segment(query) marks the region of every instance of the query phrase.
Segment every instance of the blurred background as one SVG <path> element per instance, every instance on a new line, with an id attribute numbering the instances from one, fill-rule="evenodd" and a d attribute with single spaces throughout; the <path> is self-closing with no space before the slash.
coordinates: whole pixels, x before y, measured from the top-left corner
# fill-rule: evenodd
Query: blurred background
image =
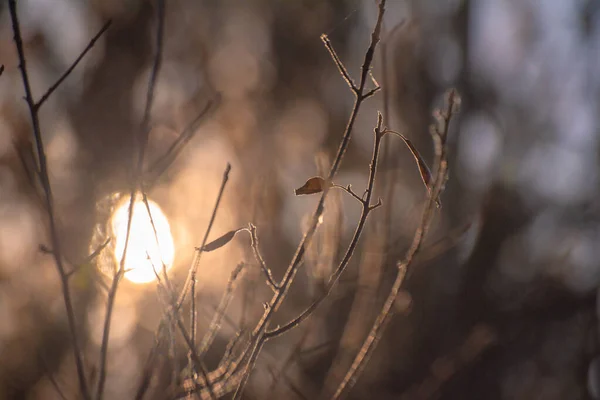
<path id="1" fill-rule="evenodd" d="M 372 72 L 384 89 L 364 103 L 336 183 L 362 192 L 367 182 L 377 110 L 384 112 L 386 125 L 407 135 L 430 163 L 433 155 L 428 128 L 447 88 L 456 87 L 462 96 L 461 111 L 449 130 L 450 178 L 424 248 L 398 301 L 396 315 L 349 397 L 390 399 L 600 399 L 597 287 L 600 282 L 599 126 L 600 86 L 600 3 L 589 0 L 388 0 L 381 41 Z M 325 32 L 353 77 L 357 80 L 378 10 L 375 0 L 247 0 L 167 0 L 163 60 L 156 89 L 146 161 L 151 166 L 191 123 L 191 139 L 148 194 L 168 217 L 176 248 L 172 279 L 179 286 L 206 229 L 227 161 L 233 166 L 211 238 L 251 223 L 256 224 L 264 258 L 277 279 L 283 275 L 319 198 L 293 194 L 310 177 L 327 173 L 353 104 L 353 97 L 319 38 Z M 155 47 L 156 2 L 144 0 L 18 0 L 19 14 L 34 97 L 39 97 L 66 70 L 108 18 L 114 23 L 40 112 L 65 258 L 75 265 L 93 251 L 94 233 L 107 222 L 107 198 L 128 189 Z M 0 399 L 60 399 L 52 383 L 57 382 L 68 398 L 76 398 L 77 383 L 59 279 L 52 257 L 39 248 L 49 243 L 41 193 L 23 159 L 32 141 L 7 2 L 0 3 L 0 63 L 5 66 L 0 83 Z M 397 137 L 385 138 L 375 189 L 385 205 L 371 214 L 356 253 L 332 295 L 305 324 L 265 345 L 246 391 L 248 398 L 311 398 L 330 395 L 345 374 L 373 322 L 395 276 L 395 263 L 403 258 L 420 219 L 426 193 L 412 157 Z M 248 235 L 239 234 L 225 248 L 203 255 L 197 283 L 200 336 L 207 328 L 237 263 L 247 262 L 225 321 L 206 362 L 214 369 L 235 332 L 253 327 L 272 294 L 253 258 Z M 162 310 L 155 283 L 140 284 L 124 281 L 118 291 L 110 339 L 106 398 L 129 399 L 135 395 Z M 284 323 L 307 306 L 340 261 L 358 221 L 361 205 L 340 190 L 329 195 L 324 219 L 276 322 Z M 90 379 L 96 378 L 106 299 L 102 283 L 111 283 L 91 264 L 74 275 L 71 285 Z M 183 341 L 175 344 L 175 360 L 167 353 L 161 357 L 146 398 L 160 399 L 172 397 L 171 370 L 187 361 Z"/>

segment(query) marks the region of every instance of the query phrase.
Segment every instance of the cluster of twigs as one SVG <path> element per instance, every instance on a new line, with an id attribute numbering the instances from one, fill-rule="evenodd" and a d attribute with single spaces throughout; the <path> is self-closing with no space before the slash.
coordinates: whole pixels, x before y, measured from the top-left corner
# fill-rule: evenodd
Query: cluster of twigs
<path id="1" fill-rule="evenodd" d="M 397 265 L 396 278 L 388 296 L 351 367 L 337 389 L 334 398 L 339 398 L 350 389 L 364 367 L 391 317 L 393 307 L 405 277 L 410 273 L 414 258 L 420 250 L 432 220 L 448 175 L 446 141 L 451 118 L 457 110 L 458 98 L 454 91 L 449 91 L 446 109 L 437 114 L 437 122 L 431 130 L 435 151 L 435 166 L 431 171 L 415 146 L 402 134 L 387 128 L 382 114 L 378 113 L 374 133 L 374 141 L 367 185 L 362 196 L 348 186 L 336 185 L 334 181 L 352 137 L 355 122 L 363 102 L 379 91 L 380 87 L 370 71 L 381 34 L 386 0 L 380 0 L 377 20 L 364 59 L 358 84 L 354 81 L 338 56 L 326 34 L 322 39 L 335 64 L 355 97 L 354 105 L 327 177 L 313 177 L 295 192 L 299 195 L 320 193 L 320 198 L 306 231 L 289 265 L 280 279 L 275 278 L 261 254 L 257 230 L 254 225 L 229 232 L 212 241 L 208 241 L 229 177 L 231 166 L 227 165 L 209 223 L 200 246 L 196 250 L 185 281 L 179 291 L 170 279 L 164 266 L 155 266 L 159 297 L 164 307 L 164 314 L 155 333 L 156 340 L 145 365 L 136 398 L 142 399 L 150 386 L 156 359 L 167 344 L 175 360 L 175 331 L 179 332 L 187 346 L 189 365 L 187 379 L 178 397 L 194 396 L 215 399 L 234 391 L 233 399 L 240 399 L 264 344 L 290 331 L 309 318 L 330 294 L 346 269 L 357 247 L 369 215 L 382 204 L 382 199 L 372 202 L 382 141 L 387 134 L 400 137 L 413 155 L 428 193 L 420 223 L 408 252 Z M 164 0 L 157 0 L 156 52 L 147 92 L 145 110 L 136 139 L 138 154 L 132 169 L 126 242 L 123 254 L 109 288 L 95 392 L 90 389 L 69 286 L 70 273 L 64 264 L 53 201 L 41 128 L 38 113 L 41 106 L 64 80 L 111 24 L 106 24 L 72 65 L 36 102 L 31 91 L 17 14 L 16 0 L 9 0 L 15 43 L 18 51 L 21 73 L 37 151 L 38 173 L 45 195 L 45 203 L 50 223 L 51 250 L 60 276 L 77 369 L 80 393 L 83 399 L 102 399 L 105 385 L 112 311 L 119 284 L 125 273 L 125 262 L 135 201 L 141 198 L 151 216 L 146 194 L 152 184 L 174 159 L 180 149 L 191 137 L 192 128 L 186 130 L 164 156 L 152 165 L 147 172 L 143 170 L 155 85 L 161 67 L 165 11 Z M 230 242 L 240 231 L 249 233 L 256 263 L 264 275 L 266 283 L 273 292 L 273 297 L 265 305 L 264 313 L 251 332 L 239 332 L 227 348 L 217 369 L 210 372 L 203 361 L 219 330 L 236 286 L 247 264 L 241 263 L 235 268 L 207 332 L 199 340 L 196 325 L 196 276 L 203 252 L 216 250 Z M 342 190 L 361 204 L 361 214 L 352 237 L 343 256 L 320 292 L 308 307 L 286 323 L 276 327 L 271 326 L 274 317 L 286 298 L 322 218 L 328 193 L 333 188 Z M 186 327 L 181 311 L 188 298 L 191 305 L 190 327 Z M 173 379 L 175 384 L 179 371 L 175 371 Z M 103 250 L 105 245 L 90 257 Z M 205 109 L 192 125 L 204 114 Z"/>

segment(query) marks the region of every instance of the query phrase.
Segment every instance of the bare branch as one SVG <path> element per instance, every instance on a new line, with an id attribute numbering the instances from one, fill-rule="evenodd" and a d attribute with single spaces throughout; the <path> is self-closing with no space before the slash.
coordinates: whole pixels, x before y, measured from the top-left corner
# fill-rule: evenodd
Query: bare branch
<path id="1" fill-rule="evenodd" d="M 366 191 L 366 197 L 364 200 L 352 192 L 350 192 L 362 205 L 362 212 L 357 227 L 350 243 L 342 260 L 336 269 L 330 277 L 321 294 L 298 316 L 287 323 L 275 329 L 266 332 L 264 336 L 268 339 L 279 336 L 294 328 L 307 319 L 330 294 L 333 288 L 345 270 L 355 250 L 365 226 L 366 221 L 370 212 L 381 205 L 381 198 L 376 205 L 370 205 L 374 187 L 380 151 L 381 141 L 383 137 L 382 124 L 383 118 L 381 114 L 378 114 L 377 126 L 374 130 L 374 147 L 370 167 L 369 178 Z"/>
<path id="2" fill-rule="evenodd" d="M 94 46 L 96 42 L 104 33 L 110 26 L 112 22 L 111 19 L 104 24 L 100 30 L 91 40 L 86 47 L 80 54 L 77 58 L 71 65 L 55 83 L 49 87 L 47 91 L 42 95 L 35 105 L 36 109 L 39 109 L 43 104 L 63 82 L 70 74 L 76 67 L 79 63 L 85 56 Z"/>
<path id="3" fill-rule="evenodd" d="M 191 284 L 191 280 L 195 278 L 196 271 L 200 261 L 201 256 L 216 217 L 226 185 L 229 179 L 229 174 L 232 166 L 228 163 L 224 172 L 222 181 L 212 213 L 201 245 L 195 249 L 194 258 L 189 268 L 187 277 L 176 303 L 173 307 L 176 315 L 185 300 Z M 156 340 L 154 346 L 151 350 L 146 363 L 145 372 L 142 377 L 142 381 L 135 399 L 141 399 L 147 389 L 154 366 L 156 357 L 158 353 L 158 347 L 162 344 L 163 338 L 163 332 L 166 327 L 167 320 L 164 316 L 160 322 L 155 335 Z"/>
<path id="4" fill-rule="evenodd" d="M 202 378 L 211 398 L 212 399 L 216 400 L 217 398 L 212 388 L 212 383 L 210 378 L 208 375 L 207 368 L 197 354 L 195 346 L 191 339 L 187 333 L 185 327 L 180 319 L 177 314 L 172 315 L 175 319 L 181 333 L 190 351 L 190 355 L 195 365 L 195 369 L 199 371 Z"/>
<path id="5" fill-rule="evenodd" d="M 80 269 L 85 266 L 92 262 L 106 247 L 111 241 L 111 238 L 109 238 L 91 253 L 85 260 L 70 271 L 67 274 L 68 277 L 70 277 Z M 47 250 L 49 249 L 44 249 Z"/>
<path id="6" fill-rule="evenodd" d="M 63 262 L 56 218 L 54 210 L 52 192 L 50 184 L 47 162 L 37 108 L 32 93 L 27 70 L 26 61 L 18 17 L 16 0 L 9 0 L 9 7 L 15 43 L 17 50 L 25 97 L 29 109 L 34 139 L 37 150 L 38 163 L 40 170 L 40 177 L 45 197 L 45 205 L 49 217 L 50 233 L 54 259 L 61 279 L 61 286 L 73 348 L 78 377 L 79 385 L 82 397 L 86 400 L 91 399 L 87 383 L 82 353 L 77 332 L 74 309 L 68 284 L 68 276 Z"/>
<path id="7" fill-rule="evenodd" d="M 184 129 L 163 155 L 153 162 L 150 167 L 148 167 L 145 173 L 145 182 L 144 186 L 146 190 L 150 190 L 154 185 L 160 176 L 164 174 L 172 164 L 185 146 L 193 137 L 196 132 L 199 123 L 213 106 L 214 102 L 212 101 L 208 101 L 204 108 L 197 115 Z"/>
<path id="8" fill-rule="evenodd" d="M 160 248 L 160 243 L 157 231 L 149 204 L 147 195 L 144 191 L 142 194 L 143 201 L 150 220 L 153 231 L 155 243 L 157 247 L 159 254 L 162 254 Z M 167 268 L 161 257 L 161 264 L 162 268 L 161 271 L 166 284 L 165 290 L 169 296 L 170 301 L 175 298 L 175 292 L 167 273 Z M 160 277 L 157 277 L 159 281 L 160 281 Z"/>
<path id="9" fill-rule="evenodd" d="M 419 226 L 414 236 L 412 244 L 403 260 L 397 264 L 398 274 L 382 308 L 375 322 L 346 375 L 338 387 L 333 399 L 338 399 L 351 388 L 364 368 L 390 319 L 392 310 L 396 299 L 400 291 L 402 283 L 412 270 L 410 267 L 416 255 L 420 250 L 434 214 L 435 204 L 443 189 L 447 176 L 447 156 L 445 143 L 451 119 L 458 100 L 455 91 L 451 90 L 448 95 L 447 110 L 444 119 L 445 126 L 441 130 L 437 131 L 438 135 L 433 135 L 436 158 L 436 166 L 434 178 L 431 184 L 431 191 L 424 208 Z"/>
<path id="10" fill-rule="evenodd" d="M 370 92 L 365 93 L 362 97 L 364 99 L 366 99 L 370 97 L 380 90 L 381 88 L 382 87 L 378 86 L 368 91 Z"/>
<path id="11" fill-rule="evenodd" d="M 48 367 L 48 365 L 44 356 L 40 353 L 38 353 L 38 357 L 41 364 L 46 373 L 47 377 L 51 384 L 54 388 L 56 392 L 62 400 L 67 400 L 67 398 L 61 388 L 52 372 Z"/>
<path id="12" fill-rule="evenodd" d="M 308 246 L 311 242 L 324 210 L 325 200 L 329 192 L 330 186 L 326 185 L 313 215 L 307 231 L 303 237 L 292 260 L 285 273 L 279 285 L 280 289 L 273 297 L 268 304 L 263 315 L 257 324 L 252 334 L 252 339 L 249 347 L 250 353 L 241 381 L 236 391 L 236 398 L 241 395 L 258 355 L 266 338 L 265 332 L 273 316 L 283 302 L 298 270 Z M 363 95 L 377 44 L 380 38 L 381 25 L 385 8 L 385 0 L 381 0 L 376 24 L 371 36 L 371 42 L 366 52 L 362 68 L 361 79 L 356 92 L 355 103 L 335 158 L 330 169 L 326 182 L 332 182 L 339 169 L 342 160 L 351 138 L 354 124 L 362 103 L 365 99 Z M 382 135 L 377 135 L 380 141 Z M 363 208 L 363 213 L 369 211 Z"/>
<path id="13" fill-rule="evenodd" d="M 193 380 L 197 372 L 192 354 L 196 347 L 196 330 L 197 326 L 196 293 L 196 281 L 195 276 L 191 283 L 190 293 L 192 300 L 190 310 L 190 336 L 191 345 L 190 349 L 188 353 L 188 363 L 191 374 L 190 374 Z M 177 314 L 177 310 L 174 309 L 173 312 Z"/>
<path id="14" fill-rule="evenodd" d="M 155 87 L 162 64 L 163 42 L 165 19 L 165 0 L 157 0 L 157 15 L 156 40 L 155 46 L 156 46 L 154 59 L 148 83 L 144 113 L 141 123 L 141 127 L 139 137 L 139 155 L 138 164 L 136 172 L 139 175 L 135 178 L 141 180 L 142 176 L 142 170 L 146 147 L 148 139 L 149 125 L 154 99 Z"/>
<path id="15" fill-rule="evenodd" d="M 238 282 L 238 278 L 241 274 L 245 266 L 243 262 L 238 264 L 232 272 L 225 291 L 210 324 L 207 332 L 204 336 L 199 347 L 198 355 L 200 359 L 202 359 L 212 344 L 220 327 L 226 311 L 233 297 L 233 294 Z"/>
<path id="16" fill-rule="evenodd" d="M 351 89 L 352 89 L 353 93 L 358 94 L 359 89 L 356 85 L 343 64 L 332 46 L 331 42 L 326 34 L 322 34 L 321 38 L 326 48 L 329 52 L 339 71 L 346 82 Z"/>
<path id="17" fill-rule="evenodd" d="M 148 82 L 145 108 L 138 135 L 138 155 L 137 164 L 134 165 L 131 187 L 126 235 L 123 253 L 120 263 L 119 269 L 115 275 L 109 291 L 100 353 L 99 376 L 95 399 L 102 400 L 106 376 L 106 365 L 108 353 L 108 344 L 113 308 L 119 283 L 125 273 L 125 263 L 129 242 L 135 201 L 137 196 L 138 189 L 142 184 L 141 180 L 142 174 L 142 170 L 148 135 L 148 128 L 154 97 L 155 84 L 159 73 L 162 62 L 162 46 L 164 30 L 165 8 L 165 4 L 164 0 L 158 0 L 157 14 L 156 45 L 156 51 L 151 74 Z"/>
<path id="18" fill-rule="evenodd" d="M 208 237 L 212 228 L 226 185 L 229 179 L 229 174 L 231 170 L 231 166 L 228 162 L 224 172 L 222 181 L 210 219 L 201 244 L 195 251 L 195 257 L 188 271 L 188 274 L 176 305 L 177 310 L 180 308 L 184 301 L 191 284 L 192 279 L 194 279 L 198 268 L 203 250 L 206 245 Z"/>
<path id="19" fill-rule="evenodd" d="M 357 195 L 352 189 L 351 185 L 343 186 L 334 184 L 332 187 L 341 189 L 352 196 L 354 198 L 361 204 L 365 203 L 364 202 L 363 198 Z"/>
<path id="20" fill-rule="evenodd" d="M 276 293 L 279 289 L 278 285 L 275 281 L 270 270 L 267 266 L 260 252 L 256 226 L 252 224 L 249 224 L 249 229 L 251 237 L 251 244 L 255 258 L 266 277 L 268 286 Z"/>

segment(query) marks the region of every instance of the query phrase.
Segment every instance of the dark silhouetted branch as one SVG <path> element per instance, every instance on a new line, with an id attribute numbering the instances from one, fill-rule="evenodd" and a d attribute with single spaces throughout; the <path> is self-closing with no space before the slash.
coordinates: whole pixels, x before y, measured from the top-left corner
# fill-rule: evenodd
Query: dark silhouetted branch
<path id="1" fill-rule="evenodd" d="M 32 94 L 27 68 L 17 11 L 17 0 L 9 0 L 9 7 L 14 37 L 25 94 L 25 98 L 30 114 L 34 139 L 37 151 L 37 159 L 39 167 L 40 177 L 45 197 L 45 206 L 49 217 L 50 233 L 53 255 L 61 280 L 61 286 L 74 353 L 81 396 L 86 400 L 90 400 L 90 393 L 88 388 L 79 336 L 77 333 L 74 309 L 68 282 L 68 275 L 63 262 L 62 253 L 53 201 L 46 156 L 39 119 L 38 108 Z"/>
<path id="2" fill-rule="evenodd" d="M 91 40 L 86 47 L 80 54 L 77 58 L 71 65 L 55 83 L 48 88 L 48 89 L 35 104 L 35 108 L 39 109 L 43 104 L 63 82 L 71 73 L 85 56 L 94 46 L 96 42 L 105 32 L 110 26 L 112 22 L 109 20 L 104 24 L 100 30 Z"/>

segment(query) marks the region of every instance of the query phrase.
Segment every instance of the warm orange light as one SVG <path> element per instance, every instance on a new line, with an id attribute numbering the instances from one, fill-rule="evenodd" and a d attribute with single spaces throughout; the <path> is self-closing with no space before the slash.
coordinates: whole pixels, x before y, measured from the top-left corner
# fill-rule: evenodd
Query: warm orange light
<path id="1" fill-rule="evenodd" d="M 125 278 L 134 283 L 146 283 L 154 281 L 157 274 L 162 277 L 163 263 L 167 270 L 172 266 L 174 258 L 174 245 L 168 220 L 160 208 L 155 202 L 148 200 L 148 208 L 141 199 L 134 202 L 129 242 L 124 266 L 126 271 Z M 111 219 L 111 225 L 115 240 L 115 246 L 114 250 L 117 263 L 121 263 L 126 240 L 129 209 L 129 200 L 127 199 L 114 213 Z M 153 220 L 156 234 L 152 225 Z"/>

